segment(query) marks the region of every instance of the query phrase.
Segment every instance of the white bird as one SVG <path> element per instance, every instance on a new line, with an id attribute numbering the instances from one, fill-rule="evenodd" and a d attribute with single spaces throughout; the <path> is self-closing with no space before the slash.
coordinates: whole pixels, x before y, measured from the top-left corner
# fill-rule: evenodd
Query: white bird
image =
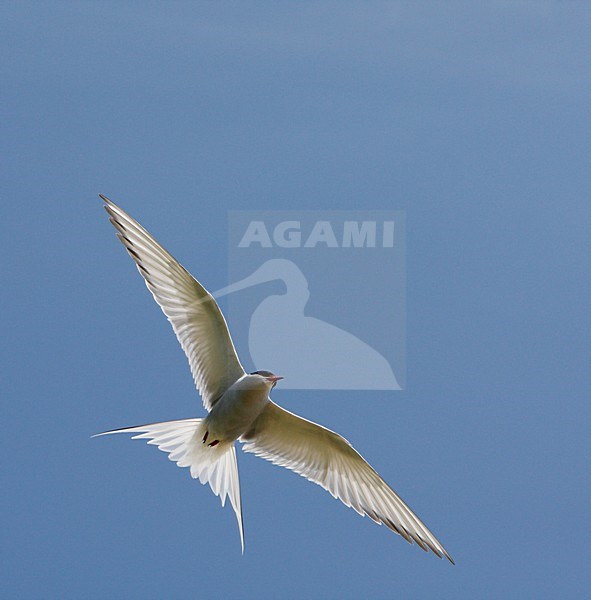
<path id="1" fill-rule="evenodd" d="M 242 449 L 292 470 L 319 485 L 363 516 L 367 515 L 377 523 L 385 525 L 408 541 L 453 563 L 452 558 L 437 539 L 396 493 L 345 439 L 336 433 L 287 411 L 270 400 L 269 393 L 282 378 L 266 370 L 247 374 L 239 361 L 223 315 L 211 294 L 186 270 L 137 222 L 107 198 L 100 195 L 118 236 L 134 261 L 148 288 L 168 319 L 189 361 L 191 372 L 208 414 L 204 419 L 193 418 L 118 429 L 98 434 L 133 433 L 164 451 L 179 467 L 189 467 L 192 477 L 209 484 L 213 492 L 220 497 L 223 505 L 228 496 L 237 517 L 243 553 L 244 541 L 239 479 L 234 441 L 243 443 Z"/>

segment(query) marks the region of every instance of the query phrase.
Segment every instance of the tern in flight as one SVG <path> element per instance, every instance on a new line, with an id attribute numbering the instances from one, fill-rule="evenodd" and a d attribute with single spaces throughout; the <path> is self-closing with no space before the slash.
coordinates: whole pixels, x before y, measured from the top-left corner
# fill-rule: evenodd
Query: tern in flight
<path id="1" fill-rule="evenodd" d="M 189 467 L 192 477 L 208 483 L 223 505 L 228 496 L 237 517 L 243 553 L 244 543 L 241 503 L 235 441 L 242 442 L 242 449 L 296 472 L 327 490 L 347 506 L 389 528 L 410 543 L 415 543 L 422 549 L 453 561 L 442 545 L 407 505 L 347 441 L 336 433 L 287 411 L 271 401 L 269 394 L 282 377 L 265 370 L 246 373 L 239 360 L 223 315 L 211 294 L 183 267 L 136 221 L 108 199 L 101 195 L 107 211 L 121 241 L 134 261 L 148 288 L 168 319 L 188 359 L 193 378 L 208 413 L 205 418 L 192 418 L 117 429 L 98 434 L 131 433 L 164 451 L 180 467 Z"/>

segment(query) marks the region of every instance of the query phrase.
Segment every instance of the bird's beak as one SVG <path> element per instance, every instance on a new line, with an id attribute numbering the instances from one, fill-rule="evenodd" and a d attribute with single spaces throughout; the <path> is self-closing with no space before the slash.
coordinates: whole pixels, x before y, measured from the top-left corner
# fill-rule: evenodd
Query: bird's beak
<path id="1" fill-rule="evenodd" d="M 275 383 L 280 380 L 284 379 L 284 377 L 282 376 L 273 375 L 275 376 L 270 376 L 266 378 L 270 381 L 270 382 Z"/>

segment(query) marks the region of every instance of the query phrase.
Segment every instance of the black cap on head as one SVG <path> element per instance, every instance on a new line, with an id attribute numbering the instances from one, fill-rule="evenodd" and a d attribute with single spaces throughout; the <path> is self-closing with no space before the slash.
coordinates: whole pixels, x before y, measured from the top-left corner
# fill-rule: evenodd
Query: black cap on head
<path id="1" fill-rule="evenodd" d="M 264 370 L 259 370 L 261 371 L 256 371 L 249 374 L 253 375 L 256 374 L 260 375 L 264 377 L 269 377 L 274 376 L 274 374 L 268 371 Z"/>

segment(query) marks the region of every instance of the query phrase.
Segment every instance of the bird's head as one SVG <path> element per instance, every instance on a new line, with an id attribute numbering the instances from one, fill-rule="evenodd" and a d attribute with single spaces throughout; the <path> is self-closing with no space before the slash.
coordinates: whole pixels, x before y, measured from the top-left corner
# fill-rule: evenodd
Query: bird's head
<path id="1" fill-rule="evenodd" d="M 276 375 L 269 371 L 262 370 L 256 371 L 249 375 L 255 377 L 266 385 L 270 387 L 270 389 L 274 388 L 279 380 L 283 379 L 283 377 Z"/>

